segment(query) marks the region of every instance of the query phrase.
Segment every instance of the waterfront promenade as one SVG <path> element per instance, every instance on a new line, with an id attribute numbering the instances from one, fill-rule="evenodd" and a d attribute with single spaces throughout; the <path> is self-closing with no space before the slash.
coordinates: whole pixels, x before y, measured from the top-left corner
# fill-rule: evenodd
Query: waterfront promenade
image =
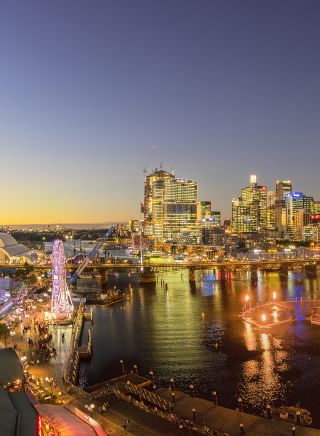
<path id="1" fill-rule="evenodd" d="M 185 427 L 185 421 L 193 422 L 204 435 L 209 428 L 209 434 L 214 435 L 213 431 L 218 431 L 220 435 L 227 432 L 230 436 L 240 434 L 240 424 L 243 424 L 247 435 L 266 435 L 273 434 L 286 436 L 292 435 L 291 424 L 287 422 L 266 419 L 222 407 L 212 402 L 193 397 L 175 390 L 175 399 L 174 408 L 171 412 L 176 418 L 172 420 L 168 419 L 158 410 L 156 414 L 145 401 L 144 407 L 128 400 L 125 396 L 116 396 L 113 389 L 107 389 L 104 396 L 96 397 L 94 392 L 87 393 L 75 386 L 63 385 L 63 369 L 70 346 L 71 332 L 71 326 L 55 326 L 50 323 L 49 328 L 57 355 L 48 361 L 36 363 L 30 366 L 29 372 L 35 379 L 39 379 L 48 392 L 52 389 L 62 391 L 62 400 L 75 406 L 92 417 L 101 424 L 107 433 L 118 435 L 124 434 L 123 424 L 127 426 L 127 430 L 133 434 L 141 435 L 182 434 L 195 434 L 193 429 Z M 27 341 L 30 336 L 35 343 L 39 340 L 39 331 L 33 328 L 23 335 L 23 325 L 32 326 L 34 317 L 40 323 L 43 319 L 45 302 L 36 306 L 16 329 L 12 341 L 20 350 L 20 356 L 26 356 L 28 362 L 34 361 L 32 351 Z M 162 387 L 158 387 L 155 394 L 167 402 L 172 401 L 172 391 Z M 320 431 L 302 427 L 296 427 L 296 435 L 320 435 Z M 105 414 L 99 413 L 99 408 L 105 401 L 111 406 Z M 87 406 L 93 404 L 95 406 L 92 412 L 88 413 Z M 47 377 L 54 380 L 53 384 L 46 381 Z M 196 409 L 194 418 L 192 409 Z M 121 380 L 115 382 L 121 384 Z"/>
<path id="2" fill-rule="evenodd" d="M 148 390 L 146 386 L 153 387 L 154 381 L 133 374 L 127 374 L 103 384 L 93 387 L 93 395 L 104 401 L 108 401 L 111 405 L 113 413 L 126 412 L 138 422 L 142 422 L 143 426 L 149 426 L 150 432 L 160 430 L 160 434 L 186 434 L 235 435 L 239 435 L 242 426 L 246 435 L 255 436 L 268 436 L 272 434 L 279 436 L 293 436 L 292 427 L 295 427 L 296 435 L 311 436 L 320 435 L 320 430 L 300 426 L 278 418 L 268 419 L 220 406 L 214 401 L 205 400 L 170 388 L 160 387 Z M 163 421 L 167 420 L 167 429 Z"/>

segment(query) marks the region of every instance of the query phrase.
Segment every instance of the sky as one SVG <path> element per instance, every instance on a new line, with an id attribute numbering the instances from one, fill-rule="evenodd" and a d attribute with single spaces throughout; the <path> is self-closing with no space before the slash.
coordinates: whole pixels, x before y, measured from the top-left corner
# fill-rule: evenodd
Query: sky
<path id="1" fill-rule="evenodd" d="M 149 172 L 162 163 L 169 171 L 173 167 L 177 176 L 197 180 L 200 200 L 212 200 L 214 210 L 221 210 L 224 216 L 231 215 L 231 198 L 240 195 L 240 189 L 248 184 L 250 174 L 257 174 L 259 182 L 273 188 L 277 179 L 292 179 L 295 189 L 320 199 L 320 142 L 320 2 L 316 0 L 222 0 L 16 0 L 1 3 L 0 24 L 0 107 L 1 197 L 0 224 L 120 222 L 139 217 L 139 205 L 143 197 L 144 168 Z"/>

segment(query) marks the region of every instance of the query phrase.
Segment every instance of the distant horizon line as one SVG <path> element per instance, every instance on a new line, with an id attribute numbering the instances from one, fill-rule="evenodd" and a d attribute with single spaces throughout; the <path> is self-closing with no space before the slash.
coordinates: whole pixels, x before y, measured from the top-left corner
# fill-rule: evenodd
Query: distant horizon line
<path id="1" fill-rule="evenodd" d="M 14 224 L 10 223 L 0 224 L 0 227 L 19 226 L 54 226 L 52 225 L 59 226 L 64 226 L 69 225 L 67 226 L 74 225 L 102 225 L 119 224 L 123 224 L 129 221 L 129 220 L 125 221 L 125 220 L 120 221 L 114 220 L 115 221 L 94 222 L 60 222 L 40 223 L 22 223 Z"/>

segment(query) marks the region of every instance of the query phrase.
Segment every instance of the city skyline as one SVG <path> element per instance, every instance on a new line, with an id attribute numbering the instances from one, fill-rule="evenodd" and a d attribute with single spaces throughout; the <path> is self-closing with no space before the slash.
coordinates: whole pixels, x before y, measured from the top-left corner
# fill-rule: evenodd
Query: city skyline
<path id="1" fill-rule="evenodd" d="M 319 198 L 319 97 L 318 81 L 320 66 L 318 56 L 320 6 L 318 2 L 274 1 L 258 4 L 253 1 L 205 2 L 183 1 L 126 1 L 94 3 L 89 9 L 84 1 L 57 2 L 49 4 L 34 0 L 3 5 L 0 21 L 2 35 L 0 47 L 2 55 L 0 112 L 0 139 L 3 161 L 1 176 L 3 206 L 0 224 L 24 224 L 121 222 L 139 216 L 139 205 L 143 198 L 143 168 L 150 172 L 163 161 L 166 169 L 175 168 L 176 175 L 198 181 L 199 199 L 212 201 L 214 209 L 221 210 L 223 216 L 231 216 L 231 199 L 238 195 L 238 187 L 246 184 L 250 174 L 257 174 L 260 182 L 273 189 L 277 179 L 291 179 L 295 189 Z"/>
<path id="2" fill-rule="evenodd" d="M 18 227 L 35 226 L 42 226 L 53 225 L 62 226 L 64 225 L 69 226 L 73 225 L 78 226 L 93 225 L 107 226 L 105 225 L 123 224 L 127 222 L 131 219 L 137 219 L 141 215 L 142 199 L 137 205 L 137 210 L 135 216 L 128 216 L 118 220 L 110 221 L 105 220 L 97 221 L 85 221 L 83 222 L 79 221 L 69 222 L 60 220 L 43 222 L 21 222 L 19 221 L 10 223 L 8 222 L 0 222 L 0 225 Z M 229 201 L 229 205 L 230 213 L 225 215 L 222 211 L 221 219 L 232 219 L 232 206 L 233 200 L 237 200 L 239 192 L 237 190 Z M 274 181 L 273 185 L 263 184 L 262 188 L 265 188 L 267 193 L 275 194 L 276 190 L 276 184 L 281 181 L 279 179 Z M 260 184 L 261 180 L 257 175 L 250 174 L 244 182 L 243 180 L 243 186 L 252 184 L 250 183 L 253 176 L 255 179 L 256 183 Z M 208 200 L 208 198 L 201 198 L 198 194 L 197 199 L 198 202 L 210 202 L 212 208 L 217 210 L 216 203 L 215 201 Z M 185 180 L 193 183 L 189 178 L 175 174 L 170 171 L 177 179 Z M 290 182 L 294 191 L 303 191 L 299 187 L 297 188 L 292 180 L 284 181 L 285 183 Z M 160 170 L 156 167 L 148 174 L 151 175 L 153 170 Z M 168 171 L 164 168 L 163 167 L 164 172 Z M 318 200 L 318 196 L 313 199 Z M 197 184 L 197 180 L 193 182 Z M 310 193 L 306 192 L 305 195 Z"/>

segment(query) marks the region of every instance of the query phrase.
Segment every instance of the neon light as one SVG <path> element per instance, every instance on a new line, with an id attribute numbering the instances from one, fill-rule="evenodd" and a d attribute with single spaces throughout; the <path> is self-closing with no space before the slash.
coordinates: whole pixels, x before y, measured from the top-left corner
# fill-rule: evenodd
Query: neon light
<path id="1" fill-rule="evenodd" d="M 40 415 L 38 415 L 37 424 L 37 436 L 42 436 L 42 420 Z"/>
<path id="2" fill-rule="evenodd" d="M 51 313 L 53 319 L 62 320 L 67 320 L 71 319 L 73 311 L 73 306 L 71 296 L 67 285 L 66 278 L 65 257 L 64 253 L 64 249 L 62 241 L 57 239 L 53 242 L 52 261 L 52 292 Z"/>

